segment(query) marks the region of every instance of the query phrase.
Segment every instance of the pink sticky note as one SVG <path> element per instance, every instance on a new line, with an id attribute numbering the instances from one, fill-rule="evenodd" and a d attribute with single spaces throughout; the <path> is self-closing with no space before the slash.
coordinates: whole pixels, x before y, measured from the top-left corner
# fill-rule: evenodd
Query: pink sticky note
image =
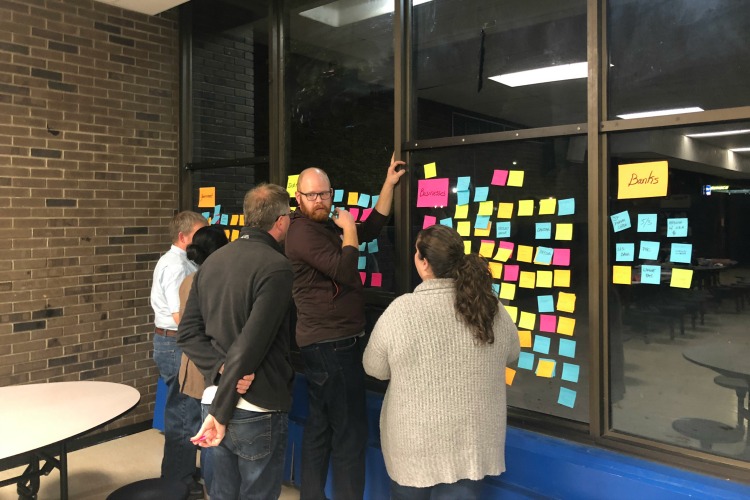
<path id="1" fill-rule="evenodd" d="M 358 219 L 360 213 L 360 209 L 358 208 L 350 208 L 348 211 L 350 212 L 355 221 Z"/>
<path id="2" fill-rule="evenodd" d="M 492 185 L 496 185 L 505 186 L 508 178 L 509 172 L 508 170 L 494 170 L 493 177 L 491 183 Z"/>
<path id="3" fill-rule="evenodd" d="M 539 329 L 543 332 L 556 332 L 556 315 L 540 314 L 540 325 Z"/>
<path id="4" fill-rule="evenodd" d="M 422 179 L 418 181 L 417 207 L 442 207 L 448 205 L 449 182 L 449 178 L 435 178 L 431 179 Z"/>
<path id="5" fill-rule="evenodd" d="M 366 272 L 359 272 L 362 283 L 364 285 L 366 278 Z"/>
<path id="6" fill-rule="evenodd" d="M 555 248 L 553 254 L 552 265 L 557 266 L 570 266 L 570 249 Z"/>
<path id="7" fill-rule="evenodd" d="M 504 268 L 503 281 L 513 282 L 518 281 L 519 271 L 519 265 L 505 265 Z"/>
<path id="8" fill-rule="evenodd" d="M 434 225 L 438 222 L 435 216 L 425 215 L 423 225 L 423 229 L 425 229 Z"/>
<path id="9" fill-rule="evenodd" d="M 500 241 L 499 244 L 499 248 L 503 248 L 508 249 L 512 251 L 514 248 L 514 243 L 505 241 Z"/>
<path id="10" fill-rule="evenodd" d="M 372 208 L 362 209 L 362 215 L 360 220 L 363 221 L 367 220 L 373 209 Z"/>
<path id="11" fill-rule="evenodd" d="M 371 280 L 371 286 L 374 287 L 381 287 L 382 281 L 382 274 L 380 273 L 372 273 Z"/>

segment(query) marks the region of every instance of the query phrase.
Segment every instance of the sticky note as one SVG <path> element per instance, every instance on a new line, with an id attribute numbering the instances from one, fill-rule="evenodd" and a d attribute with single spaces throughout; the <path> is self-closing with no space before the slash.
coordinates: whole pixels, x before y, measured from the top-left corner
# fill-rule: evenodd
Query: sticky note
<path id="1" fill-rule="evenodd" d="M 531 289 L 535 288 L 536 276 L 536 272 L 522 271 L 521 270 L 519 282 L 519 287 Z"/>
<path id="2" fill-rule="evenodd" d="M 244 226 L 245 224 L 245 218 L 244 214 L 240 216 L 239 225 L 240 226 Z M 293 208 L 292 210 L 294 210 Z"/>
<path id="3" fill-rule="evenodd" d="M 532 370 L 533 368 L 535 356 L 531 353 L 525 352 L 521 352 L 518 359 L 517 367 L 520 369 Z"/>
<path id="4" fill-rule="evenodd" d="M 576 399 L 576 391 L 563 387 L 561 387 L 558 398 L 558 404 L 565 406 L 569 408 L 574 408 Z"/>
<path id="5" fill-rule="evenodd" d="M 557 216 L 575 215 L 575 198 L 569 198 L 567 199 L 563 199 L 558 201 Z"/>
<path id="6" fill-rule="evenodd" d="M 554 312 L 554 300 L 552 295 L 543 295 L 537 297 L 538 307 L 538 311 L 541 313 L 550 312 Z"/>
<path id="7" fill-rule="evenodd" d="M 231 231 L 230 241 L 234 241 L 239 238 L 239 230 L 234 229 L 234 230 Z"/>
<path id="8" fill-rule="evenodd" d="M 492 179 L 491 184 L 494 185 L 505 186 L 508 178 L 508 174 L 509 174 L 508 170 L 494 170 Z"/>
<path id="9" fill-rule="evenodd" d="M 540 246 L 536 248 L 536 253 L 533 260 L 533 264 L 547 265 L 551 264 L 554 253 L 554 249 L 548 247 Z"/>
<path id="10" fill-rule="evenodd" d="M 371 197 L 371 208 L 373 208 L 376 206 L 379 199 L 379 195 L 375 195 Z"/>
<path id="11" fill-rule="evenodd" d="M 490 236 L 490 234 L 491 224 L 488 223 L 487 227 L 483 229 L 477 227 L 474 231 L 474 236 L 481 237 L 486 237 Z"/>
<path id="12" fill-rule="evenodd" d="M 667 237 L 687 237 L 688 233 L 688 218 L 671 218 L 667 220 Z"/>
<path id="13" fill-rule="evenodd" d="M 641 272 L 640 281 L 644 284 L 648 284 L 659 285 L 661 281 L 661 266 L 651 265 L 641 265 Z"/>
<path id="14" fill-rule="evenodd" d="M 511 386 L 515 377 L 517 371 L 509 367 L 506 367 L 505 371 L 505 375 L 506 385 Z"/>
<path id="15" fill-rule="evenodd" d="M 363 193 L 359 195 L 359 199 L 358 200 L 357 205 L 364 208 L 368 208 L 370 203 L 370 196 L 371 195 Z"/>
<path id="16" fill-rule="evenodd" d="M 564 248 L 555 248 L 552 261 L 552 265 L 557 266 L 570 266 L 570 249 Z"/>
<path id="17" fill-rule="evenodd" d="M 510 317 L 514 323 L 517 321 L 518 313 L 518 308 L 514 306 L 513 306 L 508 305 L 504 306 Z"/>
<path id="18" fill-rule="evenodd" d="M 514 170 L 510 170 L 507 181 L 507 186 L 518 187 L 522 187 L 524 179 L 524 171 Z"/>
<path id="19" fill-rule="evenodd" d="M 484 201 L 479 203 L 478 215 L 489 216 L 493 214 L 494 205 L 493 201 Z"/>
<path id="20" fill-rule="evenodd" d="M 360 256 L 358 259 L 358 269 L 365 269 L 366 267 L 366 256 Z"/>
<path id="21" fill-rule="evenodd" d="M 371 278 L 371 286 L 374 287 L 381 287 L 382 281 L 382 273 L 372 273 Z"/>
<path id="22" fill-rule="evenodd" d="M 536 272 L 536 284 L 537 288 L 551 288 L 553 281 L 553 275 L 552 271 L 546 271 L 540 270 Z"/>
<path id="23" fill-rule="evenodd" d="M 516 289 L 516 285 L 508 282 L 504 282 L 501 284 L 499 298 L 509 300 L 515 300 Z"/>
<path id="24" fill-rule="evenodd" d="M 464 240 L 464 252 L 466 255 L 470 254 L 472 249 L 470 240 Z"/>
<path id="25" fill-rule="evenodd" d="M 615 260 L 619 262 L 624 261 L 634 261 L 634 243 L 617 243 L 615 251 Z"/>
<path id="26" fill-rule="evenodd" d="M 554 333 L 556 330 L 556 325 L 557 319 L 555 315 L 543 314 L 539 314 L 540 322 L 539 330 L 543 332 L 549 332 Z"/>
<path id="27" fill-rule="evenodd" d="M 535 335 L 534 340 L 533 351 L 543 354 L 549 354 L 550 344 L 550 338 L 545 336 Z"/>
<path id="28" fill-rule="evenodd" d="M 426 179 L 432 178 L 436 177 L 436 164 L 435 162 L 431 162 L 424 165 L 425 180 Z"/>
<path id="29" fill-rule="evenodd" d="M 440 225 L 441 225 L 453 228 L 453 219 L 451 218 L 444 218 L 439 221 Z"/>
<path id="30" fill-rule="evenodd" d="M 618 165 L 618 199 L 627 199 L 657 197 L 663 197 L 667 195 L 668 183 L 668 161 L 652 161 L 652 162 Z"/>
<path id="31" fill-rule="evenodd" d="M 576 296 L 575 294 L 563 292 L 562 291 L 558 293 L 557 310 L 566 312 L 570 313 L 574 313 L 575 311 Z"/>
<path id="32" fill-rule="evenodd" d="M 467 189 L 467 191 L 459 191 L 455 194 L 457 194 L 457 204 L 460 205 L 468 205 L 470 201 L 470 193 Z"/>
<path id="33" fill-rule="evenodd" d="M 535 223 L 535 239 L 551 239 L 551 223 L 547 222 L 540 223 Z"/>
<path id="34" fill-rule="evenodd" d="M 432 226 L 436 224 L 437 221 L 435 216 L 426 215 L 425 214 L 422 228 L 424 229 Z"/>
<path id="35" fill-rule="evenodd" d="M 359 193 L 355 192 L 350 192 L 348 195 L 347 201 L 346 205 L 353 206 L 357 205 L 359 198 Z"/>
<path id="36" fill-rule="evenodd" d="M 469 221 L 458 221 L 456 229 L 460 236 L 470 236 L 471 230 L 471 226 Z"/>
<path id="37" fill-rule="evenodd" d="M 500 285 L 497 283 L 492 283 L 492 287 L 493 293 L 498 296 L 499 296 L 500 289 Z M 492 271 L 492 267 L 490 267 L 491 273 Z"/>
<path id="38" fill-rule="evenodd" d="M 541 199 L 539 203 L 539 210 L 538 215 L 553 215 L 555 212 L 557 200 L 553 198 L 548 198 L 544 199 Z"/>
<path id="39" fill-rule="evenodd" d="M 642 232 L 651 233 L 656 232 L 657 228 L 657 214 L 638 214 L 637 219 L 637 232 Z"/>
<path id="40" fill-rule="evenodd" d="M 671 248 L 670 256 L 669 261 L 676 263 L 681 263 L 690 264 L 691 260 L 692 252 L 692 244 L 672 243 Z"/>
<path id="41" fill-rule="evenodd" d="M 553 283 L 555 287 L 570 287 L 570 277 L 571 273 L 570 270 L 554 270 L 554 274 Z"/>
<path id="42" fill-rule="evenodd" d="M 623 284 L 630 285 L 632 280 L 632 270 L 631 266 L 619 266 L 615 265 L 613 268 L 613 284 Z"/>
<path id="43" fill-rule="evenodd" d="M 573 228 L 573 223 L 555 223 L 556 228 L 555 235 L 555 240 L 559 240 L 568 241 L 572 240 Z"/>
<path id="44" fill-rule="evenodd" d="M 368 242 L 367 247 L 367 249 L 369 253 L 377 253 L 379 250 L 378 241 L 377 239 L 372 241 Z"/>
<path id="45" fill-rule="evenodd" d="M 518 245 L 516 260 L 523 262 L 531 263 L 533 256 L 533 247 L 524 245 Z"/>
<path id="46" fill-rule="evenodd" d="M 498 249 L 496 254 L 493 259 L 498 261 L 505 262 L 509 259 L 512 254 L 513 250 L 515 246 L 513 242 L 500 241 L 498 245 Z"/>
<path id="47" fill-rule="evenodd" d="M 496 262 L 489 262 L 489 269 L 493 279 L 500 279 L 502 274 L 503 264 Z"/>
<path id="48" fill-rule="evenodd" d="M 368 273 L 360 271 L 359 273 L 362 284 L 364 285 L 366 280 L 366 274 Z"/>
<path id="49" fill-rule="evenodd" d="M 505 221 L 503 222 L 496 222 L 496 238 L 510 238 L 511 234 L 511 221 Z"/>
<path id="50" fill-rule="evenodd" d="M 218 204 L 214 206 L 214 217 L 215 217 L 219 214 L 220 214 L 222 206 L 221 204 Z"/>
<path id="51" fill-rule="evenodd" d="M 520 330 L 518 331 L 520 346 L 522 348 L 532 348 L 531 332 L 527 330 Z"/>
<path id="52" fill-rule="evenodd" d="M 488 227 L 490 224 L 490 217 L 488 216 L 477 215 L 474 226 L 476 228 L 488 229 Z"/>
<path id="53" fill-rule="evenodd" d="M 576 383 L 578 382 L 580 370 L 579 365 L 568 363 L 563 363 L 563 367 L 561 377 L 562 380 L 569 382 Z"/>
<path id="54" fill-rule="evenodd" d="M 449 178 L 437 178 L 435 179 L 422 179 L 418 181 L 417 203 L 417 207 L 443 207 L 448 205 L 449 182 Z"/>
<path id="55" fill-rule="evenodd" d="M 296 194 L 299 175 L 290 175 L 288 176 L 286 189 L 290 197 L 295 197 Z"/>
<path id="56" fill-rule="evenodd" d="M 610 216 L 611 221 L 613 226 L 613 231 L 618 232 L 622 231 L 631 227 L 631 223 L 630 218 L 628 211 L 624 211 Z"/>
<path id="57" fill-rule="evenodd" d="M 454 218 L 459 219 L 465 219 L 468 217 L 468 213 L 469 205 L 456 205 L 455 210 Z"/>
<path id="58" fill-rule="evenodd" d="M 233 214 L 231 218 L 229 226 L 230 225 L 234 226 L 238 225 L 239 219 L 239 215 L 237 214 Z"/>
<path id="59" fill-rule="evenodd" d="M 534 215 L 534 200 L 521 200 L 517 203 L 519 204 L 518 212 L 518 216 L 530 216 Z"/>
<path id="60" fill-rule="evenodd" d="M 227 239 L 231 239 L 231 233 L 229 229 L 225 229 L 224 232 Z"/>
<path id="61" fill-rule="evenodd" d="M 210 224 L 210 220 L 211 214 L 210 212 L 202 212 L 201 214 L 205 219 L 209 221 L 209 225 Z"/>
<path id="62" fill-rule="evenodd" d="M 334 191 L 333 202 L 336 203 L 340 203 L 343 199 L 344 190 L 342 189 L 337 189 Z"/>
<path id="63" fill-rule="evenodd" d="M 476 187 L 474 193 L 474 197 L 473 201 L 476 202 L 482 202 L 487 200 L 489 189 L 489 187 L 484 186 L 482 187 Z"/>
<path id="64" fill-rule="evenodd" d="M 373 210 L 372 208 L 367 208 L 362 210 L 362 215 L 360 219 L 362 221 L 366 221 Z"/>
<path id="65" fill-rule="evenodd" d="M 559 344 L 559 355 L 567 357 L 573 358 L 575 357 L 576 341 L 568 339 L 560 339 Z"/>
<path id="66" fill-rule="evenodd" d="M 673 268 L 671 274 L 670 287 L 690 289 L 691 283 L 693 274 L 693 270 L 687 269 Z"/>
<path id="67" fill-rule="evenodd" d="M 229 225 L 229 218 L 228 214 L 222 214 L 221 216 L 221 220 L 220 224 L 225 225 Z"/>
<path id="68" fill-rule="evenodd" d="M 514 205 L 513 203 L 502 203 L 502 202 L 498 204 L 498 208 L 497 217 L 500 219 L 508 219 L 512 218 Z"/>
<path id="69" fill-rule="evenodd" d="M 536 319 L 536 314 L 522 311 L 518 322 L 518 326 L 523 329 L 533 330 L 535 325 Z"/>
<path id="70" fill-rule="evenodd" d="M 468 176 L 464 176 L 462 177 L 458 177 L 456 187 L 456 191 L 468 191 L 470 186 L 471 178 Z"/>
<path id="71" fill-rule="evenodd" d="M 360 213 L 360 209 L 358 208 L 353 207 L 348 209 L 349 212 L 352 216 L 355 221 L 358 220 Z"/>
<path id="72" fill-rule="evenodd" d="M 514 282 L 518 280 L 519 274 L 519 265 L 504 265 L 504 274 L 503 281 L 512 281 Z"/>
<path id="73" fill-rule="evenodd" d="M 660 247 L 660 243 L 656 241 L 641 241 L 639 247 L 639 254 L 637 258 L 645 260 L 658 260 L 659 253 Z"/>
<path id="74" fill-rule="evenodd" d="M 487 258 L 491 258 L 494 252 L 495 244 L 494 240 L 481 240 L 479 252 L 480 255 Z"/>
<path id="75" fill-rule="evenodd" d="M 555 370 L 556 362 L 551 359 L 540 358 L 535 372 L 537 376 L 547 378 L 551 378 L 555 376 Z"/>
<path id="76" fill-rule="evenodd" d="M 572 336 L 574 333 L 576 319 L 563 316 L 559 316 L 558 319 L 557 329 L 557 333 L 565 335 Z"/>

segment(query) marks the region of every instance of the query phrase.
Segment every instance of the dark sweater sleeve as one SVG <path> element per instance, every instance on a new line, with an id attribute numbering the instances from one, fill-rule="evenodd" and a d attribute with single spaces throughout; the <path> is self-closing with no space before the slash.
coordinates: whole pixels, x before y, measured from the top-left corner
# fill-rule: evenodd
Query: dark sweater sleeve
<path id="1" fill-rule="evenodd" d="M 314 227 L 313 223 L 294 223 L 287 234 L 286 253 L 290 260 L 301 261 L 337 282 L 349 286 L 357 286 L 362 284 L 358 269 L 359 248 L 347 245 L 343 247 L 331 241 L 322 231 L 326 229 Z"/>
<path id="2" fill-rule="evenodd" d="M 360 244 L 364 242 L 370 242 L 379 236 L 388 218 L 389 217 L 384 215 L 375 210 L 373 210 L 365 222 L 357 225 L 358 237 Z"/>

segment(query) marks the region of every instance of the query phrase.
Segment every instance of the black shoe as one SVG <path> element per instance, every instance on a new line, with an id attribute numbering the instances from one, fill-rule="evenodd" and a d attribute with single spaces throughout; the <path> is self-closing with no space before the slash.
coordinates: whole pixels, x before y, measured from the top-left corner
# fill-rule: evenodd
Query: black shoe
<path id="1" fill-rule="evenodd" d="M 188 500 L 204 500 L 204 490 L 202 484 L 195 481 L 189 485 L 189 489 Z"/>

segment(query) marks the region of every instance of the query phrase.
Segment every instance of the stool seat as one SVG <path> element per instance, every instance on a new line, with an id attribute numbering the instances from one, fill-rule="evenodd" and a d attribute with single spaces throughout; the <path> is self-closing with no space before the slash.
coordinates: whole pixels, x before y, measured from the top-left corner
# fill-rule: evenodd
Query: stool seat
<path id="1" fill-rule="evenodd" d="M 153 478 L 137 481 L 121 487 L 108 496 L 106 500 L 186 500 L 189 495 L 189 489 L 188 485 L 180 481 L 175 481 L 162 478 Z"/>
<path id="2" fill-rule="evenodd" d="M 719 375 L 714 378 L 714 382 L 718 385 L 723 387 L 747 392 L 749 390 L 747 382 L 742 379 Z"/>
<path id="3" fill-rule="evenodd" d="M 672 423 L 673 429 L 681 434 L 699 441 L 702 449 L 706 450 L 710 450 L 713 444 L 722 443 L 733 443 L 741 441 L 744 436 L 744 431 L 720 422 L 701 418 L 681 418 Z"/>

